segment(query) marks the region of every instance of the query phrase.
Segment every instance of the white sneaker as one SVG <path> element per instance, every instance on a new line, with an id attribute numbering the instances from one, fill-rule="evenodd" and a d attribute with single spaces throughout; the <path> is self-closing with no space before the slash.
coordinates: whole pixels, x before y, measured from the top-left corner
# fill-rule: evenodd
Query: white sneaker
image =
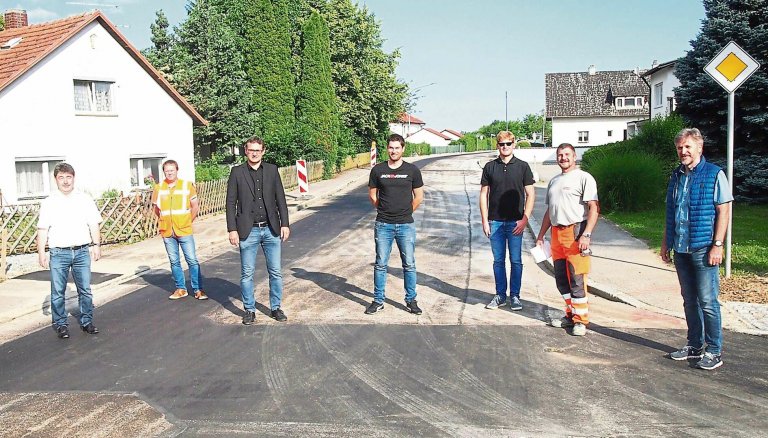
<path id="1" fill-rule="evenodd" d="M 496 294 L 493 299 L 484 307 L 487 309 L 496 309 L 502 306 L 504 306 L 505 302 L 501 301 L 500 297 Z"/>
<path id="2" fill-rule="evenodd" d="M 575 336 L 583 336 L 586 334 L 587 330 L 585 325 L 581 323 L 575 323 L 572 330 L 572 335 Z"/>

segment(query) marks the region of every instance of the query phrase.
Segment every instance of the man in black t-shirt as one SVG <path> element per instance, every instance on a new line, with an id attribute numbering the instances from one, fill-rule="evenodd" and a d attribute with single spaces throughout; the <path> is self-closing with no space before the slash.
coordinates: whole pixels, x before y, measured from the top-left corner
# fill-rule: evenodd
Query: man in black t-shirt
<path id="1" fill-rule="evenodd" d="M 409 312 L 419 315 L 423 312 L 417 305 L 416 296 L 417 275 L 415 261 L 415 253 L 416 233 L 412 214 L 423 200 L 423 183 L 421 173 L 417 167 L 402 160 L 405 149 L 405 139 L 396 133 L 389 137 L 387 149 L 389 157 L 388 161 L 376 165 L 371 171 L 369 181 L 369 199 L 378 212 L 375 224 L 375 239 L 376 257 L 374 269 L 374 300 L 364 313 L 371 314 L 383 310 L 388 263 L 392 248 L 393 241 L 397 243 L 401 256 L 403 271 L 406 307 Z"/>
<path id="2" fill-rule="evenodd" d="M 495 309 L 507 303 L 507 278 L 505 262 L 507 249 L 509 249 L 510 266 L 509 281 L 509 303 L 511 310 L 522 310 L 522 304 L 519 299 L 523 266 L 522 261 L 522 241 L 523 233 L 534 206 L 534 178 L 528 163 L 514 157 L 515 137 L 513 133 L 508 131 L 500 131 L 497 136 L 497 145 L 499 156 L 485 165 L 481 178 L 480 209 L 484 234 L 489 237 L 494 260 L 493 265 L 496 294 L 486 308 Z"/>

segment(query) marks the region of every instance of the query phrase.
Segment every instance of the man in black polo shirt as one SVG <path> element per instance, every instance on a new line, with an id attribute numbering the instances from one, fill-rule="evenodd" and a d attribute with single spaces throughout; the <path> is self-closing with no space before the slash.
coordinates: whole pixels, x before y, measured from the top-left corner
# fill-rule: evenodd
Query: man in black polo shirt
<path id="1" fill-rule="evenodd" d="M 519 299 L 523 267 L 522 262 L 522 241 L 523 233 L 534 206 L 534 180 L 532 172 L 527 162 L 517 159 L 513 154 L 516 143 L 514 134 L 508 131 L 500 131 L 497 136 L 497 145 L 499 156 L 485 165 L 481 178 L 480 209 L 484 234 L 489 237 L 494 259 L 493 267 L 495 280 L 496 294 L 486 308 L 495 309 L 507 303 L 507 279 L 505 262 L 507 248 L 511 264 L 509 277 L 509 303 L 511 310 L 522 310 L 522 305 Z"/>
<path id="2" fill-rule="evenodd" d="M 423 313 L 416 302 L 416 287 L 417 279 L 415 255 L 416 231 L 412 214 L 423 200 L 423 183 L 420 171 L 416 166 L 402 160 L 405 149 L 405 139 L 396 133 L 389 137 L 387 149 L 389 157 L 388 161 L 377 164 L 371 171 L 369 181 L 369 199 L 378 212 L 375 224 L 375 238 L 376 256 L 374 270 L 374 300 L 364 313 L 373 314 L 383 309 L 388 264 L 393 242 L 396 242 L 401 255 L 405 293 L 405 303 L 408 311 L 417 315 Z"/>

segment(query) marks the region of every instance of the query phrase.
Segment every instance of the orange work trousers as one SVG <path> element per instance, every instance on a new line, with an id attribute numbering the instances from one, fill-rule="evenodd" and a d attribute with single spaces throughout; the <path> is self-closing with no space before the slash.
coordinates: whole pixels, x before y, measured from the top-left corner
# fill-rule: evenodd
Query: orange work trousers
<path id="1" fill-rule="evenodd" d="M 581 256 L 579 248 L 578 239 L 583 231 L 585 223 L 579 223 L 566 226 L 552 226 L 552 240 L 551 249 L 553 260 L 556 285 L 566 304 L 565 312 L 567 317 L 571 318 L 576 323 L 587 325 L 589 321 L 588 315 L 587 276 L 590 270 L 591 256 Z"/>

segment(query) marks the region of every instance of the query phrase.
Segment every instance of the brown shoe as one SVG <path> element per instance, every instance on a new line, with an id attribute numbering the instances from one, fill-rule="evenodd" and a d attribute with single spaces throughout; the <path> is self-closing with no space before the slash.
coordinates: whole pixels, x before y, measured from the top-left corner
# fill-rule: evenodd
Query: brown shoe
<path id="1" fill-rule="evenodd" d="M 198 300 L 207 300 L 208 298 L 204 291 L 200 290 L 198 290 L 197 292 L 196 290 L 194 297 Z"/>
<path id="2" fill-rule="evenodd" d="M 188 296 L 188 292 L 184 289 L 177 289 L 174 293 L 169 296 L 168 298 L 172 300 L 176 300 Z"/>

